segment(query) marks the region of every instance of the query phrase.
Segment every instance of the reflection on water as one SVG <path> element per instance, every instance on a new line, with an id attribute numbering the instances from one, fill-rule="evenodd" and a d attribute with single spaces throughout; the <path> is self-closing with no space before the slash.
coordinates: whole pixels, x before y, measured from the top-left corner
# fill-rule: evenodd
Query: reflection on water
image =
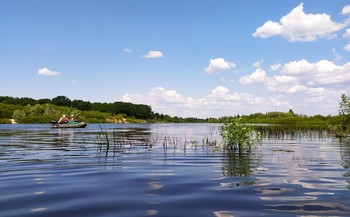
<path id="1" fill-rule="evenodd" d="M 224 152 L 223 155 L 223 162 L 227 162 L 222 166 L 223 175 L 226 176 L 244 176 L 248 177 L 249 176 L 253 173 L 255 168 L 259 166 L 259 162 L 260 158 L 259 153 L 251 152 L 246 153 L 236 152 Z"/>
<path id="2" fill-rule="evenodd" d="M 350 216 L 349 163 L 350 144 L 326 137 L 318 132 L 314 135 L 300 136 L 267 137 L 250 153 L 236 153 L 228 152 L 220 146 L 220 125 L 204 124 L 117 124 L 91 125 L 84 129 L 50 129 L 48 125 L 0 125 L 0 193 L 0 216 L 196 216 L 214 216 L 221 217 L 244 216 L 309 216 Z"/>

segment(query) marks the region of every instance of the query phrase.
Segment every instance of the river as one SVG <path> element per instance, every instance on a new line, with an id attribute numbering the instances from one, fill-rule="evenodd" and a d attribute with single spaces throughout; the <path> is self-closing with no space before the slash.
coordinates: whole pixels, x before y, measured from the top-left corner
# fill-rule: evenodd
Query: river
<path id="1" fill-rule="evenodd" d="M 85 129 L 51 129 L 49 125 L 0 125 L 0 217 L 51 216 L 105 216 L 135 217 L 140 216 L 201 216 L 227 217 L 248 216 L 350 216 L 350 143 L 317 134 L 282 138 L 263 138 L 261 143 L 254 146 L 251 153 L 230 153 L 221 147 L 220 124 L 89 124 Z"/>

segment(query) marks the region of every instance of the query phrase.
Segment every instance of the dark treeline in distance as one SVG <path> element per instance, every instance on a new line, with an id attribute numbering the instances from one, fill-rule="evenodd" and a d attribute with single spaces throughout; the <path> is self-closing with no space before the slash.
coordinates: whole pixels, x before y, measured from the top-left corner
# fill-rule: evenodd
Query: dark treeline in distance
<path id="1" fill-rule="evenodd" d="M 35 99 L 26 97 L 18 98 L 7 96 L 0 96 L 0 123 L 10 123 L 10 119 L 14 119 L 19 123 L 47 123 L 52 119 L 57 119 L 63 114 L 73 114 L 78 116 L 79 120 L 94 123 L 104 123 L 108 122 L 115 123 L 129 122 L 148 123 L 225 123 L 230 122 L 235 119 L 239 118 L 245 123 L 272 124 L 278 124 L 289 125 L 293 124 L 316 125 L 321 125 L 325 126 L 342 122 L 344 123 L 344 117 L 349 117 L 349 110 L 347 113 L 334 116 L 329 115 L 327 116 L 318 115 L 310 116 L 299 114 L 295 114 L 292 109 L 286 112 L 278 112 L 278 111 L 263 113 L 256 113 L 248 115 L 223 116 L 219 118 L 208 118 L 204 119 L 191 117 L 185 118 L 176 116 L 172 117 L 166 114 L 155 113 L 149 105 L 137 104 L 122 102 L 105 103 L 97 102 L 92 102 L 80 100 L 72 100 L 65 96 L 58 96 L 52 99 Z M 343 104 L 349 103 L 349 99 L 344 95 L 342 99 Z"/>
<path id="2" fill-rule="evenodd" d="M 133 117 L 140 119 L 147 119 L 151 118 L 153 113 L 151 107 L 147 105 L 139 104 L 135 104 L 123 102 L 105 103 L 92 103 L 88 101 L 78 100 L 71 100 L 65 96 L 58 96 L 52 99 L 42 99 L 36 100 L 31 98 L 25 97 L 21 98 L 17 98 L 6 96 L 0 96 L 0 103 L 25 106 L 30 105 L 42 104 L 40 105 L 49 104 L 55 105 L 57 106 L 70 107 L 78 109 L 82 111 L 95 111 L 106 112 L 115 115 L 120 114 L 124 114 L 128 116 Z"/>
<path id="3" fill-rule="evenodd" d="M 63 113 L 68 115 L 73 114 L 78 116 L 79 120 L 83 121 L 96 123 L 113 122 L 171 122 L 175 123 L 186 122 L 196 123 L 201 122 L 207 122 L 207 119 L 172 117 L 164 114 L 154 113 L 149 105 L 139 104 L 135 104 L 124 102 L 103 103 L 99 102 L 92 102 L 80 100 L 72 100 L 65 96 L 58 96 L 52 99 L 36 99 L 25 97 L 20 98 L 7 96 L 0 96 L 0 123 L 10 123 L 10 119 L 14 119 L 19 123 L 46 123 L 52 119 L 58 119 Z"/>

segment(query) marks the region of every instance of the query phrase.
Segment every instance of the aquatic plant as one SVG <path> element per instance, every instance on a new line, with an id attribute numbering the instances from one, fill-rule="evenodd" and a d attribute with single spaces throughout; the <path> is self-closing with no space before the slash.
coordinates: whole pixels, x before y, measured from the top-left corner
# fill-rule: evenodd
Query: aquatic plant
<path id="1" fill-rule="evenodd" d="M 253 129 L 260 134 L 262 138 L 271 139 L 285 140 L 286 139 L 296 139 L 304 137 L 311 139 L 316 138 L 323 139 L 329 137 L 326 126 L 320 125 L 316 125 L 294 124 L 287 124 L 289 125 L 283 124 L 269 124 L 267 125 L 252 125 Z"/>
<path id="2" fill-rule="evenodd" d="M 224 124 L 220 133 L 223 139 L 223 141 L 227 149 L 234 151 L 239 150 L 239 152 L 246 151 L 251 151 L 253 144 L 260 141 L 260 134 L 254 131 L 252 127 L 244 123 L 243 123 L 241 118 L 238 118 Z"/>

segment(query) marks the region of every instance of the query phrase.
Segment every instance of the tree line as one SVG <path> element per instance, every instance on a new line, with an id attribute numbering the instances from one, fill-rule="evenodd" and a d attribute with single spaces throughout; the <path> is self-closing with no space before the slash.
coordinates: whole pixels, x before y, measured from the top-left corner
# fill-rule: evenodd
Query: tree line
<path id="1" fill-rule="evenodd" d="M 92 123 L 117 122 L 129 122 L 168 123 L 205 123 L 209 120 L 191 117 L 183 118 L 177 116 L 173 117 L 165 114 L 155 113 L 149 105 L 139 104 L 135 104 L 124 102 L 115 102 L 111 103 L 93 102 L 81 100 L 72 100 L 65 96 L 58 96 L 51 99 L 46 98 L 37 100 L 29 97 L 20 97 L 0 96 L 0 123 L 10 123 L 10 119 L 14 119 L 20 123 L 46 123 L 52 119 L 56 120 L 63 114 L 73 114 L 78 117 L 80 121 L 84 121 Z"/>
<path id="2" fill-rule="evenodd" d="M 24 97 L 20 98 L 7 96 L 0 96 L 0 103 L 10 105 L 25 106 L 29 105 L 31 106 L 38 105 L 42 105 L 49 104 L 57 106 L 73 108 L 77 109 L 81 111 L 96 111 L 108 113 L 114 115 L 123 114 L 128 117 L 132 117 L 138 119 L 148 119 L 152 118 L 153 112 L 150 106 L 141 104 L 135 104 L 124 102 L 103 103 L 95 102 L 93 103 L 89 101 L 77 100 L 72 100 L 65 96 L 58 96 L 54 98 L 50 99 L 44 98 L 46 99 L 41 99 L 37 100 L 32 98 Z"/>
<path id="3" fill-rule="evenodd" d="M 80 100 L 72 100 L 65 96 L 60 96 L 50 99 L 36 99 L 25 97 L 19 98 L 7 96 L 0 96 L 0 123 L 10 123 L 10 119 L 20 120 L 19 123 L 46 123 L 52 119 L 57 119 L 63 114 L 74 114 L 78 116 L 80 120 L 92 123 L 117 122 L 129 122 L 168 123 L 226 123 L 238 118 L 247 123 L 285 124 L 298 124 L 331 125 L 335 130 L 350 131 L 350 98 L 342 93 L 339 105 L 339 114 L 335 116 L 324 116 L 319 114 L 311 116 L 300 114 L 295 114 L 291 108 L 286 112 L 282 112 L 276 111 L 264 113 L 257 113 L 246 115 L 224 116 L 217 118 L 205 118 L 205 119 L 190 117 L 185 118 L 176 116 L 173 117 L 165 114 L 155 113 L 149 105 L 127 103 L 125 102 L 116 102 L 110 103 L 92 102 Z"/>

